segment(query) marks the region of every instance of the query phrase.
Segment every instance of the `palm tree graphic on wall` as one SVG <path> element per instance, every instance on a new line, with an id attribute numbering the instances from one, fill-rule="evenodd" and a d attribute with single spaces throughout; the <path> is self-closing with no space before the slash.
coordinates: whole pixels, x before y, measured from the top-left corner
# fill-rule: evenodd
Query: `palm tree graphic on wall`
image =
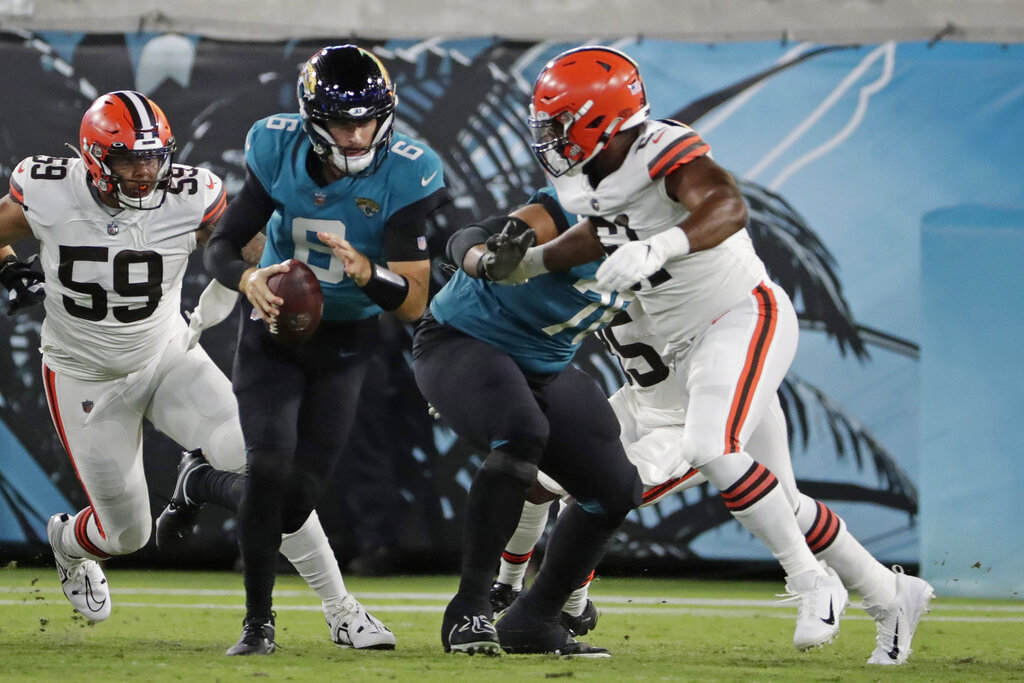
<path id="1" fill-rule="evenodd" d="M 529 151 L 525 112 L 533 77 L 545 59 L 569 46 L 495 41 L 467 55 L 464 43 L 434 39 L 398 47 L 359 41 L 382 57 L 397 84 L 400 98 L 398 128 L 426 141 L 441 155 L 453 204 L 437 216 L 430 237 L 435 287 L 444 282 L 444 243 L 452 228 L 478 218 L 508 211 L 546 182 Z M 295 70 L 323 41 L 300 41 L 256 52 L 233 72 L 203 71 L 206 82 L 177 62 L 172 76 L 159 74 L 160 64 L 149 64 L 135 79 L 165 88 L 152 93 L 167 110 L 179 94 L 184 102 L 190 86 L 221 94 L 189 119 L 174 118 L 182 163 L 208 166 L 224 178 L 230 193 L 240 185 L 243 175 L 241 145 L 245 128 L 254 118 L 293 107 Z M 883 349 L 917 359 L 916 344 L 858 323 L 845 298 L 833 255 L 811 227 L 777 189 L 736 174 L 750 208 L 749 233 L 770 274 L 793 297 L 805 334 L 825 334 L 839 354 L 870 363 L 870 349 Z M 814 441 L 817 457 L 854 461 L 858 470 L 873 476 L 876 486 L 858 482 L 799 480 L 801 491 L 819 499 L 871 504 L 906 513 L 909 526 L 917 515 L 918 491 L 891 454 L 860 421 L 824 391 L 791 371 L 779 390 L 793 443 L 809 446 L 814 429 L 823 428 L 828 439 Z M 408 497 L 429 499 L 429 535 L 437 539 L 457 538 L 455 530 L 467 487 L 483 455 L 427 416 L 425 406 L 408 399 L 400 410 L 401 429 L 390 423 L 388 434 L 404 434 L 396 447 L 414 453 L 419 483 L 406 492 Z M 5 368 L 0 415 L 42 466 L 74 495 L 77 488 L 50 429 L 41 390 L 36 357 L 26 351 L 38 347 L 40 311 L 8 321 L 0 353 Z M 611 551 L 636 556 L 693 557 L 692 541 L 731 520 L 714 489 L 705 485 L 630 517 Z M 776 75 L 843 46 L 823 46 L 795 51 L 770 68 L 688 103 L 669 116 L 702 130 L 718 115 Z M 100 90 L 38 35 L 25 34 L 26 49 L 39 51 L 48 78 L 63 78 L 68 95 L 65 108 L 78 112 Z M 610 394 L 623 379 L 597 340 L 587 340 L 576 362 L 602 381 Z M 405 360 L 390 372 L 398 396 L 418 395 L 407 364 L 408 329 L 392 335 L 393 357 Z M 0 477 L 0 495 L 25 518 L 25 527 L 38 526 L 38 516 Z M 208 278 L 200 271 L 187 277 L 183 304 L 190 309 Z M 226 325 L 207 331 L 223 348 L 233 348 L 233 334 Z M 5 166 L 39 150 L 3 149 Z M 186 40 L 176 42 L 183 50 L 192 49 Z M 871 53 L 885 59 L 884 46 Z M 230 123 L 232 134 L 217 133 Z"/>

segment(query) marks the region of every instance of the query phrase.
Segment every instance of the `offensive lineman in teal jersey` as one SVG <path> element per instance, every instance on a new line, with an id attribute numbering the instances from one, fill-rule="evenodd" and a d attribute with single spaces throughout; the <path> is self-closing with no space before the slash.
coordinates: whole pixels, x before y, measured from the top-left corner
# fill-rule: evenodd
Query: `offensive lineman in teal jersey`
<path id="1" fill-rule="evenodd" d="M 631 509 L 640 503 L 641 483 L 620 442 L 618 422 L 599 384 L 569 362 L 586 334 L 606 326 L 628 303 L 619 293 L 599 293 L 591 289 L 596 263 L 579 266 L 566 273 L 547 273 L 514 287 L 493 283 L 510 275 L 495 253 L 514 254 L 517 263 L 534 240 L 547 241 L 568 230 L 571 220 L 549 191 L 541 191 L 509 217 L 490 217 L 453 235 L 447 248 L 452 261 L 462 268 L 433 299 L 428 313 L 418 322 L 413 345 L 414 370 L 419 389 L 456 433 L 488 454 L 470 486 L 465 508 L 460 585 L 442 617 L 441 641 L 446 652 L 498 654 L 499 649 L 524 654 L 554 653 L 576 656 L 608 656 L 607 650 L 576 641 L 559 621 L 563 604 L 601 559 L 608 540 Z M 518 521 L 527 493 L 540 469 L 563 484 L 576 500 L 559 516 L 543 566 L 532 586 L 518 601 L 519 619 L 507 626 L 505 617 L 495 630 L 489 594 L 495 566 Z M 504 239 L 506 248 L 495 248 Z"/>
<path id="2" fill-rule="evenodd" d="M 472 277 L 460 268 L 448 283 L 432 300 L 430 310 L 435 320 L 493 345 L 509 354 L 525 373 L 544 374 L 560 371 L 570 362 L 586 335 L 606 326 L 616 314 L 627 306 L 629 299 L 616 292 L 608 293 L 598 292 L 588 287 L 599 264 L 591 262 L 548 277 L 532 279 L 529 287 L 494 286 L 488 280 Z M 532 197 L 529 204 L 543 206 L 559 227 L 567 228 L 575 219 L 560 208 L 551 188 L 544 188 Z M 497 314 L 514 310 L 514 315 Z M 487 237 L 481 233 L 477 236 L 481 241 Z"/>
<path id="3" fill-rule="evenodd" d="M 233 369 L 233 385 L 246 444 L 248 473 L 239 506 L 240 543 L 245 570 L 246 616 L 240 641 L 227 651 L 229 655 L 266 654 L 275 650 L 271 593 L 281 535 L 299 530 L 315 508 L 349 437 L 360 390 L 378 335 L 378 315 L 386 310 L 409 322 L 425 311 L 430 265 L 426 248 L 426 218 L 447 200 L 440 157 L 425 145 L 393 131 L 396 91 L 383 64 L 369 52 L 349 44 L 322 49 L 304 65 L 298 81 L 299 113 L 274 115 L 254 124 L 246 140 L 247 177 L 243 188 L 231 202 L 205 254 L 205 263 L 221 284 L 244 293 L 253 307 L 244 311 Z M 267 277 L 288 269 L 282 262 L 291 258 L 307 263 L 319 280 L 324 297 L 323 319 L 314 335 L 303 344 L 287 346 L 272 338 L 261 321 L 272 322 L 283 301 L 267 288 Z M 341 604 L 335 619 L 327 616 L 336 643 L 360 648 L 394 648 L 395 637 L 355 601 Z M 241 257 L 241 248 L 264 227 L 267 239 L 258 267 L 249 267 Z M 218 485 L 211 481 L 206 492 L 205 476 L 189 479 L 189 497 L 216 501 Z M 340 571 L 335 570 L 340 594 L 345 595 Z"/>

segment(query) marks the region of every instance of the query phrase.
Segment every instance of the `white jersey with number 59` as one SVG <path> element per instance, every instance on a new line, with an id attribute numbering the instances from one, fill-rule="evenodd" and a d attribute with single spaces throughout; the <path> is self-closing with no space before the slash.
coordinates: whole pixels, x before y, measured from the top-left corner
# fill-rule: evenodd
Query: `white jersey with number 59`
<path id="1" fill-rule="evenodd" d="M 180 310 L 182 282 L 189 255 L 196 248 L 196 231 L 202 223 L 217 219 L 224 209 L 226 196 L 220 178 L 206 169 L 174 165 L 165 202 L 154 210 L 113 210 L 101 204 L 90 189 L 87 171 L 81 159 L 36 156 L 21 161 L 10 180 L 11 196 L 20 203 L 40 245 L 40 259 L 46 278 L 45 319 L 42 330 L 42 349 L 45 365 L 56 371 L 85 381 L 111 379 L 136 371 L 161 354 L 169 340 L 187 328 Z"/>
<path id="2" fill-rule="evenodd" d="M 626 242 L 645 239 L 679 224 L 690 213 L 683 205 L 668 196 L 664 178 L 685 164 L 710 153 L 710 148 L 693 129 L 674 121 L 647 120 L 619 168 L 592 187 L 585 173 L 550 178 L 562 206 L 569 212 L 591 217 L 603 246 L 609 253 Z M 764 265 L 754 251 L 746 229 L 734 234 L 716 247 L 671 260 L 659 271 L 641 283 L 637 295 L 659 334 L 674 346 L 684 343 L 737 302 L 747 296 L 756 285 L 767 277 Z"/>

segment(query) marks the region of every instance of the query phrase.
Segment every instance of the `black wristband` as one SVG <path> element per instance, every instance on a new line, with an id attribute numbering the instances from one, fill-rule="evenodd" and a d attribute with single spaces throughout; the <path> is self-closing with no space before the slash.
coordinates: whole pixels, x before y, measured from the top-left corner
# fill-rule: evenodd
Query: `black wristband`
<path id="1" fill-rule="evenodd" d="M 407 297 L 409 286 L 408 281 L 405 277 L 391 271 L 377 264 L 373 264 L 371 279 L 360 289 L 368 298 L 386 311 L 394 311 L 402 305 Z"/>

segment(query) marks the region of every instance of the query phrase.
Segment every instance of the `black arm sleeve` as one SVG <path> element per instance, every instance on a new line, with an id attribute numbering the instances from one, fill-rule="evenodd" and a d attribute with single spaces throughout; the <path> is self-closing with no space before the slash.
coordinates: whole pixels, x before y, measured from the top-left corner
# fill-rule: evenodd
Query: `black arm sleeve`
<path id="1" fill-rule="evenodd" d="M 383 253 L 387 261 L 416 261 L 430 258 L 426 246 L 427 225 L 429 216 L 441 206 L 451 200 L 445 188 L 441 188 L 433 193 L 399 210 L 388 220 L 384 233 Z"/>
<path id="2" fill-rule="evenodd" d="M 264 228 L 275 208 L 273 200 L 256 177 L 247 171 L 246 178 L 241 190 L 229 203 L 208 242 L 204 254 L 204 265 L 219 282 L 230 289 L 237 290 L 242 274 L 251 266 L 242 259 L 242 249 L 259 232 Z"/>
<path id="3" fill-rule="evenodd" d="M 451 235 L 446 247 L 446 255 L 456 267 L 461 267 L 466 254 L 470 248 L 478 244 L 484 244 L 490 236 L 499 234 L 509 220 L 517 221 L 527 227 L 520 219 L 506 215 L 498 215 L 488 217 L 460 229 Z"/>
<path id="4" fill-rule="evenodd" d="M 470 248 L 479 244 L 484 244 L 492 233 L 481 225 L 475 225 L 471 224 L 453 233 L 446 244 L 446 254 L 449 260 L 457 267 L 462 267 L 466 255 Z"/>

